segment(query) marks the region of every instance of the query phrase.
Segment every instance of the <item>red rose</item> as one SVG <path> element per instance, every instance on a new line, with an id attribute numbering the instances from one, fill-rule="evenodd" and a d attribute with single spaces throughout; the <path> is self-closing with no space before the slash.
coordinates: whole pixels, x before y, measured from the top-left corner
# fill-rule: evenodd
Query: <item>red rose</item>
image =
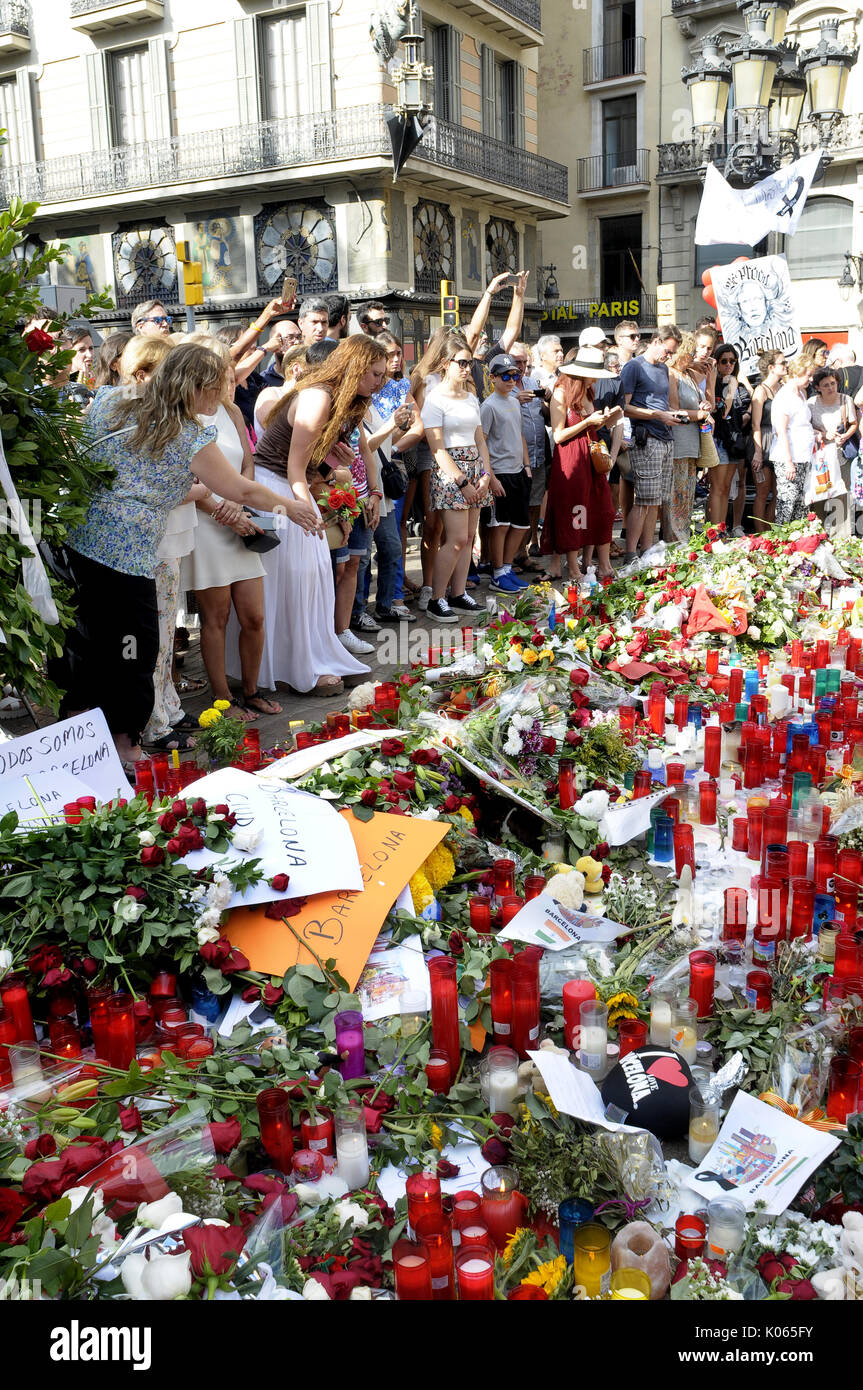
<path id="1" fill-rule="evenodd" d="M 436 749 L 428 748 L 420 748 L 410 754 L 410 761 L 416 765 L 433 765 L 441 762 L 441 755 Z"/>
<path id="2" fill-rule="evenodd" d="M 377 791 L 372 788 L 367 788 L 362 791 L 360 795 L 360 800 L 362 804 L 368 807 L 372 807 L 376 804 L 378 797 Z"/>
<path id="3" fill-rule="evenodd" d="M 704 547 L 704 553 L 712 553 L 712 544 L 708 543 Z"/>
<path id="4" fill-rule="evenodd" d="M 757 1261 L 757 1266 L 759 1273 L 766 1284 L 770 1284 L 776 1279 L 784 1279 L 787 1270 L 773 1252 L 764 1252 Z"/>
<path id="5" fill-rule="evenodd" d="M 793 1281 L 791 1292 L 792 1301 L 810 1301 L 816 1299 L 818 1296 L 812 1284 L 809 1279 L 806 1278 Z"/>
<path id="6" fill-rule="evenodd" d="M 99 962 L 93 957 L 87 956 L 82 959 L 80 963 L 80 970 L 85 976 L 91 978 L 97 974 L 100 968 Z"/>
<path id="7" fill-rule="evenodd" d="M 296 916 L 302 911 L 308 900 L 304 897 L 297 897 L 277 900 L 269 903 L 265 909 L 265 916 L 272 920 L 279 920 Z"/>
<path id="8" fill-rule="evenodd" d="M 27 1199 L 14 1189 L 9 1187 L 1 1187 L 0 1192 L 0 1243 L 7 1242 L 28 1204 Z"/>
<path id="9" fill-rule="evenodd" d="M 229 1155 L 240 1142 L 242 1133 L 240 1123 L 233 1117 L 225 1121 L 208 1123 L 207 1129 L 213 1141 L 215 1152 L 220 1155 Z"/>
<path id="10" fill-rule="evenodd" d="M 268 982 L 265 986 L 262 992 L 262 999 L 265 1006 L 269 1008 L 274 1008 L 284 996 L 284 988 L 275 986 Z"/>
<path id="11" fill-rule="evenodd" d="M 453 794 L 449 794 L 445 799 L 444 804 L 444 810 L 449 813 L 458 811 L 461 805 L 461 799 Z"/>
<path id="12" fill-rule="evenodd" d="M 203 1226 L 190 1228 L 183 1232 L 183 1241 L 191 1256 L 192 1271 L 197 1278 L 207 1278 L 231 1273 L 245 1244 L 246 1236 L 240 1227 L 224 1227 Z"/>
<path id="13" fill-rule="evenodd" d="M 583 736 L 574 729 L 568 729 L 565 735 L 565 742 L 568 747 L 577 747 L 583 743 Z"/>
<path id="14" fill-rule="evenodd" d="M 602 868 L 601 875 L 604 886 L 609 883 L 612 871 L 611 866 L 605 863 Z"/>
<path id="15" fill-rule="evenodd" d="M 504 1165 L 508 1164 L 510 1159 L 510 1151 L 509 1146 L 496 1137 L 491 1137 L 483 1144 L 481 1149 L 482 1155 L 490 1166 Z"/>
<path id="16" fill-rule="evenodd" d="M 449 1179 L 458 1176 L 460 1169 L 458 1166 L 445 1159 L 440 1159 L 437 1164 L 436 1171 L 438 1179 Z"/>
<path id="17" fill-rule="evenodd" d="M 542 740 L 542 752 L 546 754 L 553 754 L 557 748 L 557 740 L 550 736 L 545 736 Z"/>
<path id="18" fill-rule="evenodd" d="M 219 814 L 223 817 L 225 825 L 231 828 L 236 825 L 237 819 L 235 815 L 227 804 L 218 804 L 213 809 L 215 814 Z"/>
<path id="19" fill-rule="evenodd" d="M 274 891 L 280 892 L 284 892 L 288 886 L 290 879 L 288 873 L 280 873 L 271 878 L 270 885 Z"/>
<path id="20" fill-rule="evenodd" d="M 463 954 L 465 939 L 463 933 L 457 930 L 453 930 L 450 935 L 449 940 L 449 953 L 457 958 Z"/>
<path id="21" fill-rule="evenodd" d="M 34 328 L 24 336 L 24 342 L 31 353 L 39 355 L 54 348 L 54 340 L 51 334 L 40 328 Z"/>
<path id="22" fill-rule="evenodd" d="M 201 946 L 199 953 L 207 965 L 220 969 L 229 956 L 231 948 L 231 944 L 225 936 L 220 936 L 218 941 Z"/>
<path id="23" fill-rule="evenodd" d="M 54 969 L 47 972 L 42 981 L 43 987 L 49 989 L 68 983 L 72 978 L 71 972 L 64 967 L 58 969 Z"/>
<path id="24" fill-rule="evenodd" d="M 415 774 L 412 772 L 406 772 L 396 771 L 393 775 L 392 780 L 396 788 L 403 792 L 413 792 L 415 789 Z"/>
<path id="25" fill-rule="evenodd" d="M 137 901 L 146 901 L 148 897 L 147 891 L 142 888 L 135 885 L 127 885 L 124 890 L 124 894 L 133 898 Z"/>
<path id="26" fill-rule="evenodd" d="M 543 646 L 545 639 L 541 633 L 535 633 L 531 638 L 531 643 L 534 647 L 539 648 Z"/>
<path id="27" fill-rule="evenodd" d="M 582 668 L 575 668 L 570 671 L 569 679 L 571 685 L 577 688 L 584 687 L 588 682 L 590 678 L 590 673 Z"/>
<path id="28" fill-rule="evenodd" d="M 184 825 L 179 828 L 178 837 L 184 848 L 184 854 L 204 847 L 204 840 L 198 828 L 193 826 Z"/>
<path id="29" fill-rule="evenodd" d="M 381 753 L 387 757 L 397 756 L 405 752 L 405 745 L 400 739 L 392 737 L 382 740 L 380 747 Z"/>
<path id="30" fill-rule="evenodd" d="M 165 852 L 163 848 L 157 845 L 142 848 L 139 858 L 141 863 L 149 867 L 154 867 L 163 863 L 165 859 Z"/>
<path id="31" fill-rule="evenodd" d="M 262 992 L 260 986 L 252 984 L 241 991 L 241 997 L 244 1002 L 260 1002 Z"/>
<path id="32" fill-rule="evenodd" d="M 32 952 L 28 958 L 27 967 L 32 973 L 41 975 L 62 964 L 62 953 L 58 946 L 42 946 Z"/>
<path id="33" fill-rule="evenodd" d="M 713 527 L 709 527 L 706 533 L 707 539 L 712 542 L 717 539 L 718 531 Z"/>
<path id="34" fill-rule="evenodd" d="M 172 837 L 166 842 L 165 849 L 168 855 L 176 857 L 184 857 L 188 850 L 178 837 Z"/>
<path id="35" fill-rule="evenodd" d="M 695 562 L 697 559 L 697 552 L 694 551 L 690 552 L 688 557 L 691 562 Z"/>
<path id="36" fill-rule="evenodd" d="M 205 800 L 199 797 L 194 800 L 188 810 L 188 814 L 197 817 L 204 817 L 207 813 L 207 808 Z"/>
<path id="37" fill-rule="evenodd" d="M 48 1158 L 57 1152 L 56 1142 L 52 1134 L 44 1133 L 26 1144 L 24 1152 L 26 1158 L 32 1161 L 38 1158 Z"/>
<path id="38" fill-rule="evenodd" d="M 364 1116 L 367 1133 L 372 1134 L 377 1134 L 381 1131 L 384 1116 L 384 1112 L 364 1105 Z"/>
<path id="39" fill-rule="evenodd" d="M 599 650 L 604 651 L 608 650 L 612 646 L 614 639 L 610 633 L 604 633 L 596 640 L 596 645 Z"/>
<path id="40" fill-rule="evenodd" d="M 604 841 L 597 844 L 593 851 L 593 857 L 597 860 L 602 860 L 608 857 L 610 850 L 608 842 Z"/>
<path id="41" fill-rule="evenodd" d="M 128 1132 L 136 1132 L 141 1130 L 142 1126 L 141 1116 L 139 1110 L 134 1106 L 125 1107 L 121 1105 L 118 1105 L 119 1116 L 122 1130 Z"/>
<path id="42" fill-rule="evenodd" d="M 165 812 L 158 817 L 158 824 L 163 831 L 169 834 L 176 829 L 178 822 L 176 815 L 170 812 Z"/>

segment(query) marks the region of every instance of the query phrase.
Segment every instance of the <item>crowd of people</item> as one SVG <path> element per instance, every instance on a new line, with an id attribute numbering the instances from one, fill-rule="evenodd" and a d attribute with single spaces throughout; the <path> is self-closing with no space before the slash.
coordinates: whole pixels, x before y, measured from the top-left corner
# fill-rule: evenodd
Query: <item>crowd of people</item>
<path id="1" fill-rule="evenodd" d="M 87 324 L 66 330 L 63 342 L 75 355 L 57 383 L 86 409 L 87 448 L 115 468 L 115 483 L 93 495 L 86 520 L 68 535 L 68 560 L 78 591 L 79 621 L 94 658 L 69 658 L 64 713 L 102 706 L 121 755 L 131 765 L 145 748 L 192 747 L 195 722 L 184 713 L 175 680 L 175 629 L 183 595 L 193 594 L 201 625 L 201 653 L 212 695 L 245 721 L 280 713 L 279 689 L 331 697 L 367 676 L 372 635 L 387 623 L 413 623 L 421 612 L 436 624 L 468 624 L 481 609 L 473 592 L 484 582 L 495 595 L 514 595 L 542 577 L 602 582 L 656 542 L 684 543 L 703 517 L 736 533 L 798 518 L 811 501 L 811 474 L 831 445 L 847 499 L 831 523 L 846 529 L 861 488 L 857 464 L 863 373 L 849 348 L 811 339 L 793 361 L 769 351 L 749 378 L 709 317 L 688 333 L 669 323 L 644 336 L 635 322 L 619 322 L 610 341 L 601 327 L 586 328 L 569 352 L 549 333 L 531 348 L 522 338 L 527 273 L 493 279 L 464 328 L 438 328 L 408 375 L 402 344 L 383 305 L 374 301 L 354 311 L 341 293 L 268 304 L 249 326 L 178 334 L 164 305 L 152 300 L 135 308 L 128 332 L 111 332 L 96 349 Z M 357 519 L 325 532 L 321 490 L 347 478 L 360 501 Z M 505 327 L 491 342 L 486 332 L 493 296 L 514 281 Z M 404 562 L 410 527 L 420 534 L 421 583 L 411 583 Z"/>

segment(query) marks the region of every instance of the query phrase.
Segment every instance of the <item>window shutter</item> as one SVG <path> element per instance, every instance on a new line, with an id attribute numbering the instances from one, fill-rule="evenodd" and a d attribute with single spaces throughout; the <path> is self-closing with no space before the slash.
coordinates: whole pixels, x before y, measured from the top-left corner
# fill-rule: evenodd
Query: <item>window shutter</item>
<path id="1" fill-rule="evenodd" d="M 513 144 L 519 148 L 524 148 L 526 141 L 525 112 L 525 68 L 520 64 L 514 61 L 512 65 L 513 95 Z"/>
<path id="2" fill-rule="evenodd" d="M 237 106 L 238 124 L 243 125 L 255 124 L 260 119 L 257 62 L 257 51 L 255 21 L 254 16 L 234 19 L 234 40 L 237 92 Z"/>
<path id="3" fill-rule="evenodd" d="M 19 69 L 16 75 L 17 97 L 18 131 L 20 162 L 25 164 L 36 163 L 36 135 L 34 117 L 32 78 L 30 72 L 26 69 Z"/>
<path id="4" fill-rule="evenodd" d="M 312 112 L 329 112 L 333 109 L 330 21 L 330 11 L 329 0 L 309 0 L 306 9 L 306 20 L 310 83 L 310 108 Z"/>
<path id="5" fill-rule="evenodd" d="M 497 127 L 496 96 L 496 59 L 494 49 L 484 43 L 481 47 L 481 78 L 482 100 L 482 116 L 483 132 L 488 135 L 495 136 Z"/>
<path id="6" fill-rule="evenodd" d="M 170 99 L 168 46 L 166 38 L 158 37 L 150 40 L 148 46 L 149 54 L 150 83 L 153 120 L 153 131 L 157 139 L 169 139 L 172 132 L 171 105 Z"/>
<path id="7" fill-rule="evenodd" d="M 450 119 L 454 125 L 461 125 L 462 115 L 461 56 L 462 33 L 450 25 L 448 29 L 450 94 Z"/>
<path id="8" fill-rule="evenodd" d="M 111 133 L 104 56 L 103 52 L 99 51 L 84 55 L 84 59 L 90 122 L 91 146 L 92 150 L 105 150 L 111 147 Z"/>

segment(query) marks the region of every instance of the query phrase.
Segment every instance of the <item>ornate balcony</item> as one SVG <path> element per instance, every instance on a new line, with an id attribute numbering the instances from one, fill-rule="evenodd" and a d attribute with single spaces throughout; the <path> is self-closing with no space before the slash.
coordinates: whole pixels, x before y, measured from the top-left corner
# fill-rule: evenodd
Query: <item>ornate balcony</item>
<path id="1" fill-rule="evenodd" d="M 582 195 L 587 195 L 625 190 L 649 185 L 649 152 L 646 148 L 587 157 L 578 159 L 578 192 Z"/>
<path id="2" fill-rule="evenodd" d="M 632 38 L 583 50 L 583 83 L 584 87 L 610 81 L 644 76 L 646 71 L 646 39 L 640 35 Z"/>
<path id="3" fill-rule="evenodd" d="M 248 176 L 250 183 L 261 173 L 318 165 L 332 165 L 375 157 L 389 164 L 391 149 L 385 121 L 393 109 L 382 105 L 367 105 L 236 127 L 230 127 L 60 158 L 29 165 L 0 168 L 0 197 L 6 202 L 16 194 L 43 204 L 83 201 L 124 192 Z M 433 117 L 408 166 L 419 172 L 418 166 L 478 178 L 531 196 L 567 204 L 567 167 L 527 151 Z"/>
<path id="4" fill-rule="evenodd" d="M 85 33 L 95 33 L 117 29 L 131 25 L 138 25 L 164 17 L 164 0 L 70 0 L 70 21 L 72 28 Z"/>
<path id="5" fill-rule="evenodd" d="M 863 113 L 845 114 L 835 121 L 829 131 L 829 138 L 825 138 L 824 129 L 812 120 L 804 120 L 798 129 L 797 138 L 801 154 L 823 147 L 834 162 L 863 158 Z M 692 181 L 700 178 L 703 169 L 708 160 L 723 170 L 729 147 L 727 139 L 723 138 L 721 142 L 712 146 L 707 155 L 701 143 L 696 140 L 670 143 L 658 146 L 658 180 L 665 182 L 671 182 L 682 177 Z"/>
<path id="6" fill-rule="evenodd" d="M 450 0 L 451 6 L 469 17 L 479 19 L 484 27 L 524 47 L 542 44 L 540 0 Z"/>
<path id="7" fill-rule="evenodd" d="M 29 0 L 0 0 L 0 56 L 7 56 L 29 51 L 30 47 L 30 34 L 32 19 Z"/>

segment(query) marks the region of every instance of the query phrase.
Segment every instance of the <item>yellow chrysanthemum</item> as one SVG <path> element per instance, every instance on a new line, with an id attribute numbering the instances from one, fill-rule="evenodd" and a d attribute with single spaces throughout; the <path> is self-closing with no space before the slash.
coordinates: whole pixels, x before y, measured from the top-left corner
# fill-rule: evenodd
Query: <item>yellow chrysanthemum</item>
<path id="1" fill-rule="evenodd" d="M 213 702 L 213 707 L 215 710 L 222 711 L 226 710 L 230 708 L 230 701 L 224 700 L 217 700 Z"/>
<path id="2" fill-rule="evenodd" d="M 574 646 L 577 651 L 583 651 L 587 650 L 588 644 L 586 637 L 580 637 L 575 640 Z"/>
<path id="3" fill-rule="evenodd" d="M 464 806 L 461 806 L 457 814 L 467 822 L 471 826 L 475 826 L 475 820 L 473 814 L 470 809 Z"/>
<path id="4" fill-rule="evenodd" d="M 429 882 L 424 872 L 420 869 L 412 877 L 409 882 L 415 915 L 419 916 L 422 912 L 435 898 Z"/>
<path id="5" fill-rule="evenodd" d="M 199 727 L 206 729 L 220 721 L 222 717 L 221 712 L 215 708 L 206 709 L 199 715 L 198 720 Z"/>
<path id="6" fill-rule="evenodd" d="M 515 1232 L 508 1238 L 501 1257 L 505 1265 L 509 1267 L 518 1251 L 518 1248 L 525 1239 L 531 1235 L 529 1228 L 518 1227 Z"/>
<path id="7" fill-rule="evenodd" d="M 434 1122 L 431 1127 L 431 1142 L 434 1148 L 440 1152 L 443 1146 L 444 1134 L 442 1127 Z"/>
<path id="8" fill-rule="evenodd" d="M 431 853 L 421 867 L 420 871 L 426 878 L 433 892 L 437 892 L 449 883 L 455 872 L 455 862 L 452 854 L 444 844 L 439 844 Z"/>
<path id="9" fill-rule="evenodd" d="M 545 1262 L 523 1279 L 521 1283 L 541 1287 L 549 1297 L 553 1297 L 567 1273 L 567 1264 L 566 1257 L 562 1255 L 553 1260 Z"/>

